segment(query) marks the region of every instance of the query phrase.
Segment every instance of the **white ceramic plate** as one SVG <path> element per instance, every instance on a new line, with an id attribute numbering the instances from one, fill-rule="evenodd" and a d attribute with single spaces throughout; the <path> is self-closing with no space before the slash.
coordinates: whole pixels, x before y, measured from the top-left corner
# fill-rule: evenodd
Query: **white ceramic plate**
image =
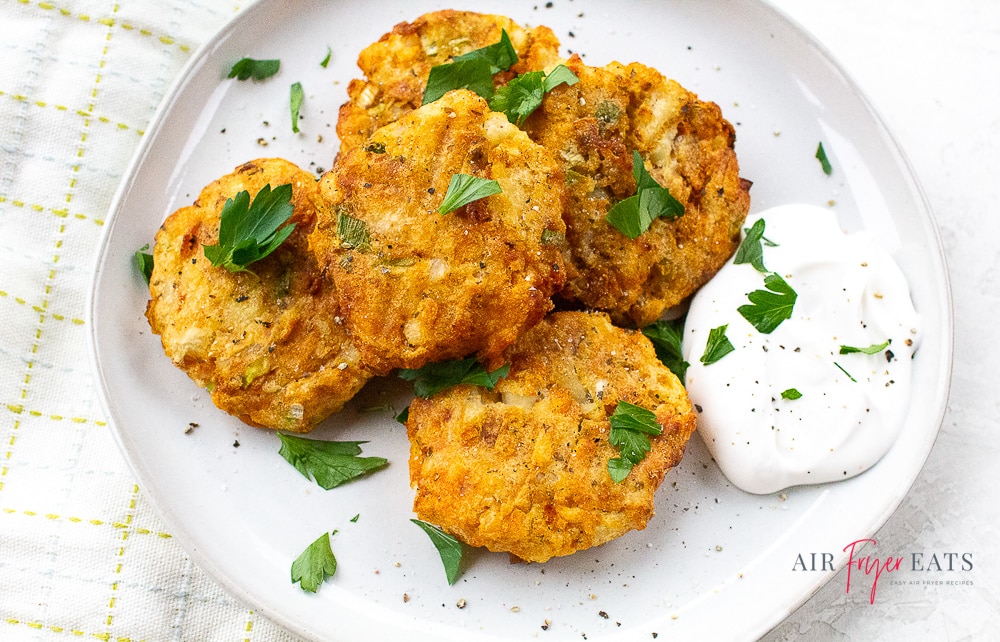
<path id="1" fill-rule="evenodd" d="M 832 576 L 832 571 L 793 571 L 798 554 L 829 552 L 842 567 L 845 545 L 874 533 L 904 497 L 930 450 L 945 408 L 951 364 L 952 319 L 949 289 L 939 241 L 927 204 L 891 136 L 859 92 L 821 47 L 772 8 L 752 0 L 705 2 L 698 0 L 603 2 L 593 0 L 446 2 L 316 0 L 296 3 L 294 12 L 280 0 L 263 0 L 242 13 L 194 56 L 159 112 L 116 199 L 96 271 L 90 308 L 93 353 L 108 417 L 137 478 L 170 529 L 196 561 L 242 600 L 303 637 L 327 640 L 571 640 L 678 639 L 754 639 L 776 624 Z M 171 211 L 192 201 L 202 186 L 255 156 L 281 156 L 318 171 L 329 166 L 336 151 L 335 120 L 359 51 L 398 22 L 447 6 L 504 13 L 523 23 L 550 25 L 568 50 L 580 52 L 590 64 L 636 60 L 656 67 L 719 106 L 736 127 L 742 175 L 753 180 L 753 210 L 789 202 L 834 203 L 844 227 L 874 229 L 910 278 L 914 303 L 922 315 L 924 340 L 915 363 L 915 391 L 903 435 L 880 463 L 861 477 L 829 485 L 793 489 L 783 495 L 753 496 L 729 486 L 697 437 L 658 494 L 657 514 L 648 527 L 599 548 L 540 565 L 510 565 L 507 556 L 476 551 L 459 582 L 449 587 L 431 542 L 410 521 L 406 434 L 389 410 L 364 411 L 388 403 L 398 412 L 407 402 L 405 386 L 380 381 L 314 435 L 325 439 L 370 439 L 365 453 L 385 455 L 392 465 L 370 478 L 326 492 L 306 480 L 279 457 L 277 436 L 245 426 L 213 408 L 208 396 L 170 364 L 142 315 L 149 294 L 129 261 Z M 314 596 L 289 581 L 290 562 L 321 532 L 332 529 L 339 570 Z M 229 66 L 243 56 L 282 59 L 281 73 L 264 83 L 225 81 Z M 287 88 L 299 80 L 307 93 L 299 136 L 291 133 Z M 821 172 L 813 153 L 822 140 L 836 170 L 830 178 Z M 329 44 L 333 52 L 329 68 L 319 66 Z M 864 579 L 851 590 L 870 590 Z M 200 427 L 185 435 L 189 421 Z"/>

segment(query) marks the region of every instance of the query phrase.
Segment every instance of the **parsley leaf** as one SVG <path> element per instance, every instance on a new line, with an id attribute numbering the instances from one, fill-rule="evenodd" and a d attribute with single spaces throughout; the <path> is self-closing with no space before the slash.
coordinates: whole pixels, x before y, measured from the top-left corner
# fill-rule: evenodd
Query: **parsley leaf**
<path id="1" fill-rule="evenodd" d="M 518 61 L 518 55 L 504 29 L 499 42 L 456 57 L 449 63 L 435 66 L 430 71 L 421 104 L 427 104 L 438 99 L 450 90 L 462 88 L 470 90 L 488 100 L 494 93 L 493 75 L 508 69 Z"/>
<path id="2" fill-rule="evenodd" d="M 502 192 L 498 182 L 494 180 L 481 178 L 466 174 L 454 174 L 450 180 L 445 197 L 438 210 L 440 214 L 447 214 L 469 203 L 491 195 L 498 194 Z"/>
<path id="3" fill-rule="evenodd" d="M 446 533 L 438 527 L 417 519 L 411 519 L 411 522 L 417 525 L 428 535 L 439 554 L 444 567 L 448 584 L 452 585 L 457 580 L 463 553 L 463 547 L 461 542 L 454 537 Z"/>
<path id="4" fill-rule="evenodd" d="M 874 355 L 882 352 L 891 344 L 891 338 L 880 344 L 873 344 L 865 348 L 841 345 L 839 350 L 839 354 L 861 353 L 869 355 Z"/>
<path id="5" fill-rule="evenodd" d="M 401 369 L 398 376 L 405 380 L 414 382 L 414 391 L 417 396 L 427 398 L 437 393 L 458 385 L 465 384 L 477 385 L 492 390 L 501 378 L 506 377 L 509 371 L 509 365 L 505 365 L 491 372 L 487 372 L 485 368 L 473 357 L 463 359 L 431 363 L 417 369 Z"/>
<path id="6" fill-rule="evenodd" d="M 388 462 L 384 457 L 358 457 L 361 453 L 360 445 L 368 442 L 360 441 L 325 441 L 278 433 L 281 443 L 279 454 L 299 471 L 307 479 L 312 478 L 321 487 L 328 490 L 356 478 L 385 467 Z"/>
<path id="7" fill-rule="evenodd" d="M 324 532 L 321 536 L 306 548 L 291 565 L 291 583 L 299 583 L 302 590 L 315 593 L 320 585 L 328 578 L 335 574 L 337 567 L 337 562 L 331 548 L 329 533 Z"/>
<path id="8" fill-rule="evenodd" d="M 662 217 L 673 219 L 684 215 L 684 206 L 653 178 L 646 168 L 638 151 L 633 151 L 633 173 L 637 186 L 637 193 L 614 205 L 606 217 L 607 222 L 631 239 L 635 239 L 647 230 L 655 218 Z"/>
<path id="9" fill-rule="evenodd" d="M 764 284 L 767 290 L 756 290 L 747 295 L 752 305 L 743 305 L 738 308 L 738 312 L 761 333 L 770 334 L 785 320 L 790 319 L 797 294 L 778 273 L 771 273 L 765 277 Z"/>
<path id="10" fill-rule="evenodd" d="M 802 393 L 795 388 L 789 388 L 781 393 L 781 398 L 787 400 L 796 400 L 802 398 Z"/>
<path id="11" fill-rule="evenodd" d="M 746 230 L 746 235 L 737 250 L 734 256 L 734 264 L 751 264 L 758 272 L 767 273 L 767 270 L 763 262 L 763 251 L 765 224 L 764 219 L 758 219 L 750 228 Z"/>
<path id="12" fill-rule="evenodd" d="M 203 246 L 205 256 L 215 266 L 222 266 L 232 272 L 246 271 L 246 266 L 269 255 L 289 236 L 295 227 L 294 223 L 281 227 L 294 213 L 291 201 L 292 189 L 290 184 L 282 185 L 272 190 L 268 183 L 258 193 L 252 203 L 248 192 L 244 190 L 226 201 L 221 213 L 218 244 Z"/>
<path id="13" fill-rule="evenodd" d="M 639 464 L 651 449 L 650 435 L 660 435 L 662 431 L 655 414 L 651 411 L 636 405 L 620 400 L 613 413 L 609 418 L 610 428 L 609 440 L 619 451 L 621 457 L 609 460 L 608 471 L 614 483 L 621 483 L 635 464 Z"/>
<path id="14" fill-rule="evenodd" d="M 579 82 L 579 78 L 565 65 L 559 64 L 552 69 L 545 77 L 544 90 L 547 93 L 562 84 L 571 86 Z"/>
<path id="15" fill-rule="evenodd" d="M 558 65 L 547 75 L 541 71 L 533 71 L 522 74 L 497 90 L 489 100 L 491 110 L 504 113 L 510 122 L 518 126 L 541 105 L 545 94 L 561 84 L 573 85 L 580 80 L 573 72 L 563 65 Z"/>
<path id="16" fill-rule="evenodd" d="M 657 356 L 661 362 L 671 370 L 684 386 L 687 368 L 690 364 L 684 360 L 682 354 L 682 336 L 684 324 L 684 318 L 672 320 L 659 320 L 650 325 L 643 328 L 642 332 L 653 344 Z"/>
<path id="17" fill-rule="evenodd" d="M 304 99 L 304 93 L 303 88 L 300 82 L 294 82 L 290 88 L 290 107 L 293 133 L 299 133 L 300 131 L 298 124 L 301 109 Z"/>
<path id="18" fill-rule="evenodd" d="M 280 60 L 274 59 L 260 60 L 244 57 L 233 65 L 228 75 L 228 78 L 236 78 L 241 81 L 247 80 L 251 77 L 256 80 L 263 80 L 276 74 L 280 67 Z"/>
<path id="19" fill-rule="evenodd" d="M 147 285 L 149 285 L 154 264 L 152 254 L 146 252 L 149 248 L 148 243 L 133 254 L 133 261 L 135 267 L 143 277 Z"/>
<path id="20" fill-rule="evenodd" d="M 700 360 L 704 365 L 711 365 L 736 349 L 725 334 L 728 324 L 724 325 L 711 329 L 706 344 L 706 348 Z"/>
<path id="21" fill-rule="evenodd" d="M 818 145 L 815 156 L 819 160 L 823 172 L 827 175 L 831 175 L 833 170 L 830 162 L 824 149 L 822 142 L 821 141 Z"/>
<path id="22" fill-rule="evenodd" d="M 524 121 L 542 102 L 544 95 L 545 74 L 541 71 L 533 71 L 522 74 L 497 90 L 495 94 L 489 99 L 489 106 L 492 111 L 504 113 L 511 123 L 520 126 Z"/>
<path id="23" fill-rule="evenodd" d="M 436 66 L 431 69 L 423 99 L 423 105 L 436 101 L 449 91 L 456 89 L 467 89 L 486 99 L 490 98 L 494 92 L 493 76 L 490 64 L 484 59 L 469 59 L 462 61 L 457 61 L 443 65 Z"/>
<path id="24" fill-rule="evenodd" d="M 410 406 L 406 406 L 398 415 L 395 416 L 395 420 L 401 424 L 406 425 L 408 419 Z"/>
<path id="25" fill-rule="evenodd" d="M 320 67 L 327 68 L 332 57 L 332 48 L 328 45 L 326 55 L 320 63 Z"/>
<path id="26" fill-rule="evenodd" d="M 640 211 L 638 195 L 633 195 L 615 204 L 609 211 L 606 217 L 607 222 L 631 239 L 635 239 L 648 229 L 653 219 L 649 215 L 648 211 Z"/>
<path id="27" fill-rule="evenodd" d="M 509 35 L 502 28 L 501 37 L 498 42 L 453 58 L 453 62 L 456 61 L 460 62 L 477 59 L 484 60 L 490 65 L 490 71 L 491 75 L 495 74 L 508 69 L 518 62 L 518 55 L 510 40 Z"/>

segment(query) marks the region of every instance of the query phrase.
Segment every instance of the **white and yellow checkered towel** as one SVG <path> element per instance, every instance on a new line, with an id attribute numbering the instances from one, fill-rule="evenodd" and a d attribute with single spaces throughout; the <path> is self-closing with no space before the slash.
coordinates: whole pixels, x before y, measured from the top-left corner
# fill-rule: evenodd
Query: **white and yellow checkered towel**
<path id="1" fill-rule="evenodd" d="M 85 300 L 111 199 L 154 111 L 190 54 L 241 8 L 233 2 L 214 0 L 0 0 L 0 249 L 0 640 L 288 640 L 292 637 L 231 597 L 193 564 L 145 502 L 113 440 L 99 404 L 87 354 Z"/>

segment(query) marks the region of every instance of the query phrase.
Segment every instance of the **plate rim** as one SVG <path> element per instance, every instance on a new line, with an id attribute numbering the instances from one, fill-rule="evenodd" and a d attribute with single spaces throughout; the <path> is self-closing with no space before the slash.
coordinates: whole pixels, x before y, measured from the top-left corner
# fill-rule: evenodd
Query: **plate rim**
<path id="1" fill-rule="evenodd" d="M 170 529 L 183 550 L 214 580 L 232 595 L 286 630 L 307 639 L 322 639 L 318 632 L 302 626 L 293 618 L 259 599 L 237 582 L 217 563 L 201 552 L 192 533 L 158 493 L 156 484 L 147 485 L 148 475 L 133 452 L 134 448 L 119 425 L 99 352 L 97 294 L 114 229 L 120 222 L 123 203 L 136 185 L 138 170 L 152 152 L 159 133 L 193 74 L 210 56 L 217 45 L 245 23 L 254 21 L 278 0 L 255 0 L 252 4 L 230 18 L 195 50 L 177 73 L 146 128 L 143 137 L 125 168 L 124 175 L 112 199 L 92 269 L 85 305 L 88 350 L 92 372 L 97 382 L 98 397 L 114 439 L 129 469 L 156 513 Z M 887 503 L 864 535 L 871 538 L 886 523 L 909 494 L 924 468 L 942 426 L 950 396 L 954 356 L 954 302 L 947 260 L 935 214 L 909 159 L 893 133 L 866 94 L 823 43 L 798 22 L 768 0 L 743 0 L 757 6 L 807 42 L 853 92 L 886 140 L 886 147 L 896 156 L 913 196 L 924 213 L 933 246 L 926 249 L 941 263 L 939 277 L 943 298 L 936 301 L 945 331 L 937 340 L 944 366 L 936 378 L 934 412 L 933 431 L 926 433 L 921 450 L 922 456 L 909 462 L 906 483 L 899 486 L 897 494 Z M 817 576 L 809 590 L 758 622 L 747 638 L 757 638 L 772 630 L 803 605 L 844 569 L 845 554 L 836 560 L 834 572 Z"/>

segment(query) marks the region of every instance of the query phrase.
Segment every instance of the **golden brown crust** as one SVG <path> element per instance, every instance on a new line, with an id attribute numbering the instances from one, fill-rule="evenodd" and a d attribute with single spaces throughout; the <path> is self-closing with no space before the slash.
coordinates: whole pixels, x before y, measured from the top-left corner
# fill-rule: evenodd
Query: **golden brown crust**
<path id="1" fill-rule="evenodd" d="M 587 307 L 608 311 L 617 322 L 631 322 L 641 326 L 656 320 L 664 310 L 679 303 L 710 279 L 737 247 L 740 229 L 749 208 L 749 183 L 740 179 L 734 147 L 735 133 L 716 104 L 704 101 L 645 65 L 613 63 L 602 68 L 588 67 L 575 55 L 565 63 L 581 79 L 578 84 L 555 88 L 523 126 L 532 138 L 549 148 L 565 169 L 569 199 L 566 212 L 568 284 L 562 295 Z M 685 206 L 685 215 L 675 220 L 656 219 L 645 233 L 631 241 L 604 220 L 612 205 L 635 193 L 636 187 L 632 172 L 632 150 L 639 152 L 652 176 Z"/>
<path id="2" fill-rule="evenodd" d="M 340 409 L 372 376 L 359 363 L 359 356 L 345 328 L 338 324 L 339 311 L 332 283 L 322 276 L 306 244 L 318 210 L 324 208 L 314 176 L 281 159 L 260 159 L 249 162 L 205 187 L 194 204 L 180 209 L 165 220 L 155 239 L 153 272 L 150 282 L 151 299 L 145 311 L 153 332 L 160 335 L 166 354 L 199 385 L 209 389 L 215 405 L 250 425 L 306 433 L 327 416 Z M 291 183 L 295 230 L 273 254 L 249 266 L 250 272 L 232 273 L 222 267 L 211 266 L 201 246 L 217 242 L 220 213 L 227 199 L 246 189 L 253 198 L 266 183 L 273 188 Z"/>
<path id="3" fill-rule="evenodd" d="M 418 368 L 428 363 L 475 354 L 490 368 L 500 365 L 501 353 L 551 308 L 550 295 L 563 285 L 562 256 L 556 247 L 542 243 L 543 235 L 564 233 L 561 216 L 564 194 L 561 172 L 546 151 L 470 91 L 457 90 L 377 131 L 365 146 L 347 150 L 321 181 L 321 188 L 330 205 L 329 213 L 319 217 L 310 245 L 335 280 L 344 317 L 366 364 L 382 375 L 394 368 Z M 503 193 L 480 199 L 444 216 L 438 212 L 452 176 L 460 172 L 498 181 Z M 344 214 L 364 222 L 370 234 L 370 248 L 345 248 L 337 236 L 337 216 Z"/>
<path id="4" fill-rule="evenodd" d="M 410 23 L 400 23 L 360 53 L 357 63 L 366 78 L 352 80 L 348 88 L 349 99 L 340 109 L 337 132 L 341 140 L 341 151 L 360 145 L 378 128 L 396 120 L 406 113 L 420 106 L 430 69 L 434 66 L 447 63 L 454 57 L 500 42 L 502 30 L 506 30 L 519 59 L 511 69 L 496 75 L 494 80 L 497 85 L 504 84 L 519 73 L 546 68 L 558 62 L 559 41 L 548 27 L 524 28 L 506 17 L 462 11 L 444 10 L 423 15 Z"/>
<path id="5" fill-rule="evenodd" d="M 674 375 L 660 363 L 650 342 L 638 332 L 613 327 L 604 313 L 562 312 L 549 315 L 509 349 L 510 373 L 492 392 L 466 384 L 411 404 L 407 424 L 411 445 L 410 476 L 416 491 L 414 509 L 420 519 L 436 524 L 469 545 L 507 552 L 527 561 L 542 561 L 601 544 L 634 529 L 643 529 L 653 513 L 653 495 L 668 470 L 679 462 L 695 425 L 695 416 L 684 389 Z M 652 449 L 619 485 L 612 482 L 606 463 L 620 454 L 609 442 L 609 418 L 620 399 L 654 411 L 664 433 L 652 439 Z"/>

